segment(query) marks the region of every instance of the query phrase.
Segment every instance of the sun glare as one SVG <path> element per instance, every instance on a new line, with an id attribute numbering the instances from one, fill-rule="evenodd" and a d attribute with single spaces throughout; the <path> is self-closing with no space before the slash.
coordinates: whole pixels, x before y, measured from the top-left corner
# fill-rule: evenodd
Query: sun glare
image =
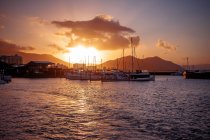
<path id="1" fill-rule="evenodd" d="M 101 56 L 100 56 L 99 52 L 96 48 L 92 47 L 86 47 L 82 45 L 79 45 L 72 48 L 69 48 L 69 55 L 68 53 L 70 60 L 70 62 L 73 63 L 84 63 L 88 61 L 92 62 L 94 60 L 94 56 L 95 58 L 96 63 L 98 63 L 97 60 L 99 60 Z"/>

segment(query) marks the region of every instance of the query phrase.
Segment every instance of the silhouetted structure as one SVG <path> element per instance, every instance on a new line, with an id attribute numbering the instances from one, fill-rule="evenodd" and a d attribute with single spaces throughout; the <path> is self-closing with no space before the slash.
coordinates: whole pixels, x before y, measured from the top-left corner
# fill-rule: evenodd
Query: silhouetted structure
<path id="1" fill-rule="evenodd" d="M 195 71 L 191 70 L 186 70 L 183 74 L 184 78 L 189 79 L 210 79 L 210 71 L 208 70 L 193 70 Z"/>
<path id="2" fill-rule="evenodd" d="M 0 56 L 0 61 L 3 62 L 4 62 L 11 65 L 21 65 L 23 61 L 21 56 L 20 56 L 16 54 L 17 55 L 11 56 L 4 55 Z"/>
<path id="3" fill-rule="evenodd" d="M 31 61 L 27 64 L 26 65 L 27 69 L 29 73 L 41 73 L 47 70 L 49 66 L 54 64 L 54 63 L 47 61 Z"/>

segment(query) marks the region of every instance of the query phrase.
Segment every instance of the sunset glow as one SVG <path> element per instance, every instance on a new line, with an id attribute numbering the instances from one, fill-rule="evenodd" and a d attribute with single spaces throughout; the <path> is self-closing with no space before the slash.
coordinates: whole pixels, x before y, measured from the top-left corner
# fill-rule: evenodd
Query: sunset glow
<path id="1" fill-rule="evenodd" d="M 210 140 L 210 0 L 0 0 L 0 140 L 34 140 L 38 139 L 75 140 L 89 139 L 94 140 L 108 139 L 130 140 L 134 139 L 138 140 L 181 139 Z"/>
<path id="2" fill-rule="evenodd" d="M 69 53 L 65 54 L 64 56 L 68 55 L 71 63 L 85 63 L 85 60 L 87 64 L 88 61 L 88 57 L 91 62 L 92 62 L 94 58 L 94 56 L 97 60 L 101 58 L 99 57 L 101 57 L 99 52 L 96 48 L 92 47 L 86 47 L 82 45 L 79 45 L 72 48 L 69 48 Z"/>
<path id="3" fill-rule="evenodd" d="M 210 47 L 209 46 L 209 14 L 208 1 L 199 1 L 193 0 L 193 2 L 183 1 L 174 1 L 170 0 L 166 2 L 162 0 L 148 1 L 144 0 L 138 1 L 105 1 L 101 0 L 85 1 L 68 1 L 64 0 L 51 2 L 47 1 L 42 2 L 38 1 L 17 2 L 3 1 L 0 2 L 0 41 L 8 46 L 12 46 L 16 49 L 9 49 L 10 53 L 25 52 L 29 53 L 46 54 L 52 55 L 67 62 L 70 56 L 72 62 L 81 62 L 86 57 L 91 57 L 95 56 L 99 59 L 108 60 L 112 60 L 121 56 L 122 48 L 129 48 L 129 40 L 126 36 L 136 35 L 137 39 L 135 43 L 137 52 L 135 53 L 140 57 L 152 57 L 157 56 L 181 65 L 186 64 L 186 58 L 188 56 L 191 64 L 206 64 L 210 63 L 209 58 Z M 130 11 L 124 12 L 125 7 L 127 9 L 136 9 Z M 8 51 L 7 46 L 4 51 Z M 29 45 L 31 48 L 27 48 Z"/>

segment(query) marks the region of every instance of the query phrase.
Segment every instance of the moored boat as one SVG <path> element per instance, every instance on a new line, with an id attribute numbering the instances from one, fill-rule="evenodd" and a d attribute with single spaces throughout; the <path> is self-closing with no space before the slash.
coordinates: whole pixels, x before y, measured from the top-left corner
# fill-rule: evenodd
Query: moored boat
<path id="1" fill-rule="evenodd" d="M 129 81 L 129 79 L 128 75 L 124 72 L 117 70 L 112 70 L 110 71 L 105 71 L 102 75 L 101 81 L 104 82 L 119 81 Z"/>
<path id="2" fill-rule="evenodd" d="M 88 73 L 86 73 L 82 71 L 74 71 L 66 73 L 66 78 L 70 80 L 88 80 L 89 78 L 87 77 L 89 77 Z"/>
<path id="3" fill-rule="evenodd" d="M 7 82 L 3 80 L 0 79 L 0 84 L 6 84 Z"/>
<path id="4" fill-rule="evenodd" d="M 130 81 L 155 81 L 155 75 L 151 75 L 148 71 L 143 71 L 139 70 L 141 71 L 137 71 L 134 73 L 132 73 L 128 76 L 130 77 Z"/>
<path id="5" fill-rule="evenodd" d="M 210 79 L 210 70 L 188 70 L 184 72 L 183 75 L 185 79 Z"/>
<path id="6" fill-rule="evenodd" d="M 73 80 L 85 80 L 96 81 L 101 80 L 101 73 L 97 72 L 87 71 L 73 71 L 71 72 L 67 72 L 66 75 L 66 79 Z"/>
<path id="7" fill-rule="evenodd" d="M 12 77 L 8 75 L 0 75 L 0 84 L 5 84 L 11 82 L 11 79 Z"/>

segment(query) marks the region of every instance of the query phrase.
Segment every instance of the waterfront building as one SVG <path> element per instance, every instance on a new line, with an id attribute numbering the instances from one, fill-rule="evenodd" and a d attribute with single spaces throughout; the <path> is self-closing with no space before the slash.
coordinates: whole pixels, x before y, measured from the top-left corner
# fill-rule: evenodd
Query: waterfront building
<path id="1" fill-rule="evenodd" d="M 37 73 L 45 71 L 52 65 L 54 65 L 54 63 L 47 61 L 30 61 L 27 65 L 26 63 L 27 70 L 31 73 Z"/>
<path id="2" fill-rule="evenodd" d="M 16 54 L 16 55 L 11 56 L 3 55 L 0 56 L 0 61 L 11 65 L 21 65 L 23 62 L 22 57 Z"/>

